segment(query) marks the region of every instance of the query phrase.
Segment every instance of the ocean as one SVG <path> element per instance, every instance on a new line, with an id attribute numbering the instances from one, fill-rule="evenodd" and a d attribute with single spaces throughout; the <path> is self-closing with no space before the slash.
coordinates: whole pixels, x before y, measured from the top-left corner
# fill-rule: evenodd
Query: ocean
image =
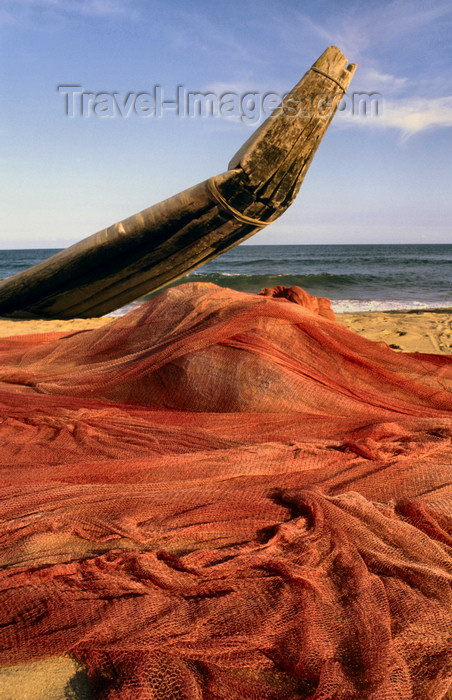
<path id="1" fill-rule="evenodd" d="M 279 285 L 289 286 L 297 285 L 314 295 L 331 298 L 333 310 L 339 312 L 452 308 L 452 244 L 423 245 L 241 245 L 175 282 L 172 286 L 190 281 L 208 282 L 246 292 L 259 292 L 261 288 Z M 28 249 L 24 250 L 0 250 L 0 278 L 9 277 L 54 254 L 59 249 Z M 114 313 L 123 314 L 142 299 Z"/>

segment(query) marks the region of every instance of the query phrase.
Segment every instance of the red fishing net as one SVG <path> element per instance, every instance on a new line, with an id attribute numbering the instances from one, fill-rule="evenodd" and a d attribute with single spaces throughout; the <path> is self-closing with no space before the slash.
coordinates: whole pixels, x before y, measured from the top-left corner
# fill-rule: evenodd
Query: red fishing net
<path id="1" fill-rule="evenodd" d="M 265 295 L 249 295 L 199 283 L 172 288 L 101 330 L 0 339 L 1 503 L 0 664 L 9 666 L 66 654 L 84 663 L 94 698 L 220 699 L 361 698 L 449 698 L 452 684 L 452 449 L 452 359 L 442 356 L 398 353 L 356 335 L 335 321 L 327 300 L 316 300 L 297 288 L 264 290 Z"/>

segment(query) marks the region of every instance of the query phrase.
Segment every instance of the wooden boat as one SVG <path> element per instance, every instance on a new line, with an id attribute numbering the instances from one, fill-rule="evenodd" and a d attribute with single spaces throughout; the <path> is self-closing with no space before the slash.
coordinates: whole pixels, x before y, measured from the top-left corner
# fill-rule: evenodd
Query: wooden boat
<path id="1" fill-rule="evenodd" d="M 356 66 L 348 62 L 337 47 L 329 47 L 312 66 L 283 102 L 257 130 L 232 159 L 226 171 L 89 237 L 30 268 L 0 282 L 0 316 L 54 318 L 92 317 L 104 315 L 146 294 L 159 289 L 237 245 L 277 219 L 289 206 L 296 196 L 316 150 L 332 119 L 338 103 L 348 87 Z"/>

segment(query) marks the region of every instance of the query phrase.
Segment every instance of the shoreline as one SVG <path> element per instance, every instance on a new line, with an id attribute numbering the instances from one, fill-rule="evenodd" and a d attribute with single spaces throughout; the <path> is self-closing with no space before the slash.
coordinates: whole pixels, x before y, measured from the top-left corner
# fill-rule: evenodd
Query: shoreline
<path id="1" fill-rule="evenodd" d="M 336 313 L 337 321 L 356 333 L 376 342 L 384 342 L 396 351 L 442 354 L 452 354 L 452 309 L 447 309 L 368 311 Z M 11 319 L 0 317 L 0 338 L 43 333 L 70 333 L 99 328 L 107 325 L 120 316 L 106 316 L 98 318 L 61 320 L 19 319 Z"/>

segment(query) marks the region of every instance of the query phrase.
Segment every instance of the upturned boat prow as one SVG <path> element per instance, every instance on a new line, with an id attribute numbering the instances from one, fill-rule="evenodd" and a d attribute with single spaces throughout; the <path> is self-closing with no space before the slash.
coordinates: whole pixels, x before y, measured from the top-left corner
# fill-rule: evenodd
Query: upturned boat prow
<path id="1" fill-rule="evenodd" d="M 0 282 L 0 315 L 18 318 L 68 319 L 102 316 L 165 286 L 237 245 L 277 219 L 295 199 L 314 155 L 352 78 L 355 69 L 337 47 L 331 46 L 318 59 L 280 105 L 246 142 L 231 160 L 228 170 L 91 236 L 26 270 Z"/>

